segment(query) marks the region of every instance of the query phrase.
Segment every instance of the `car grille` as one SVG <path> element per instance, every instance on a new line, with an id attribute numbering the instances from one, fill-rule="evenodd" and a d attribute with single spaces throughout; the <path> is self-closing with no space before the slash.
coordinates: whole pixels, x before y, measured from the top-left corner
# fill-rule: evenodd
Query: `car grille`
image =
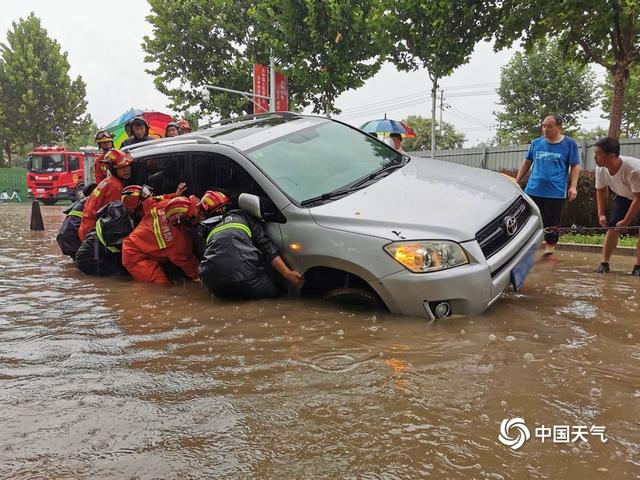
<path id="1" fill-rule="evenodd" d="M 496 253 L 513 239 L 524 226 L 531 215 L 531 210 L 528 203 L 520 196 L 510 207 L 490 223 L 477 232 L 475 237 L 487 259 Z M 516 226 L 513 225 L 513 219 L 516 222 Z"/>

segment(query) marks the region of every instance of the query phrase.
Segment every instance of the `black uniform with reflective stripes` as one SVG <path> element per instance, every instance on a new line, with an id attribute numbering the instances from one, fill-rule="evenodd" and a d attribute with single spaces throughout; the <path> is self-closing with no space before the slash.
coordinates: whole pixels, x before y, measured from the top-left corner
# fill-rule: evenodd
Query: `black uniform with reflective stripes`
<path id="1" fill-rule="evenodd" d="M 232 210 L 223 216 L 221 220 L 207 235 L 205 252 L 199 268 L 201 278 L 209 289 L 221 296 L 231 298 L 245 298 L 249 299 L 270 298 L 277 296 L 277 291 L 265 268 L 280 254 L 276 246 L 267 235 L 260 221 L 251 216 L 248 212 L 241 210 Z"/>
<path id="2" fill-rule="evenodd" d="M 79 228 L 82 218 L 82 212 L 87 199 L 84 199 L 71 205 L 71 206 L 62 212 L 66 214 L 66 216 L 59 229 L 56 240 L 63 254 L 70 256 L 73 260 L 81 244 L 82 243 L 78 235 Z"/>
<path id="3" fill-rule="evenodd" d="M 142 138 L 137 138 L 139 137 L 132 136 L 123 141 L 120 147 L 121 148 L 123 148 L 127 146 L 148 141 L 153 140 L 153 138 L 147 135 Z"/>
<path id="4" fill-rule="evenodd" d="M 106 205 L 97 212 L 98 217 L 95 229 L 90 232 L 82 243 L 75 257 L 76 266 L 85 274 L 102 276 L 119 275 L 127 275 L 128 273 L 122 264 L 120 245 L 123 239 L 129 235 L 133 229 L 133 222 L 128 213 L 120 201 L 113 201 Z"/>

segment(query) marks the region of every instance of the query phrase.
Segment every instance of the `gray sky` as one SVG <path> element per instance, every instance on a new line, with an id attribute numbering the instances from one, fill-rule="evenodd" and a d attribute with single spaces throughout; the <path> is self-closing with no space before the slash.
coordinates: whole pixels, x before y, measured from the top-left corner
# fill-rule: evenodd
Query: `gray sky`
<path id="1" fill-rule="evenodd" d="M 154 88 L 152 75 L 145 73 L 144 53 L 141 46 L 143 35 L 151 35 L 151 28 L 145 19 L 151 9 L 145 0 L 113 0 L 100 2 L 93 0 L 32 0 L 10 1 L 4 0 L 0 20 L 0 42 L 6 42 L 6 33 L 13 21 L 27 16 L 33 11 L 41 20 L 50 37 L 58 41 L 68 54 L 72 76 L 81 75 L 87 86 L 88 110 L 98 125 L 105 125 L 130 108 L 140 108 L 174 113 L 167 109 L 168 99 Z M 494 52 L 489 44 L 481 43 L 477 47 L 469 63 L 457 69 L 451 77 L 442 80 L 446 106 L 441 117 L 467 136 L 466 146 L 472 146 L 495 135 L 493 111 L 498 110 L 496 89 L 500 76 L 500 68 L 508 62 L 514 50 Z M 338 100 L 337 105 L 344 113 L 337 118 L 357 126 L 371 119 L 382 118 L 386 112 L 388 118 L 400 119 L 410 114 L 430 117 L 431 107 L 429 93 L 431 86 L 426 71 L 397 72 L 391 64 L 385 64 L 379 73 L 358 90 L 346 92 Z M 582 123 L 584 128 L 591 129 L 599 125 L 607 127 L 608 123 L 600 118 L 601 110 L 597 108 L 584 115 Z M 599 79 L 605 76 L 601 69 L 596 69 Z"/>

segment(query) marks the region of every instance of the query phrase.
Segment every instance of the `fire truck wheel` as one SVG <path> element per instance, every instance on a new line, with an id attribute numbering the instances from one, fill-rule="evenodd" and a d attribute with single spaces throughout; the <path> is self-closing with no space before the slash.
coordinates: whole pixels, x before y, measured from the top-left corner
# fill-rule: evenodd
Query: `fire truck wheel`
<path id="1" fill-rule="evenodd" d="M 44 198 L 39 200 L 45 205 L 54 205 L 57 201 L 57 199 L 53 198 Z"/>

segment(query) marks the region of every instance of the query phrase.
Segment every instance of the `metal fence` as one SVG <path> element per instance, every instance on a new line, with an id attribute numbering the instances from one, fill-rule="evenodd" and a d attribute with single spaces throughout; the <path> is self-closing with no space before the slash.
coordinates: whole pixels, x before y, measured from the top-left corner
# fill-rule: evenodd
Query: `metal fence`
<path id="1" fill-rule="evenodd" d="M 529 149 L 530 144 L 522 144 L 520 145 L 455 149 L 449 150 L 438 150 L 434 153 L 436 159 L 469 166 L 497 171 L 506 170 L 517 170 L 526 156 Z M 594 157 L 594 147 L 596 140 L 577 141 L 582 168 L 586 170 L 594 170 L 595 166 Z M 621 146 L 621 155 L 640 158 L 640 139 L 632 138 L 620 140 Z M 421 157 L 430 157 L 430 151 L 407 152 L 411 155 Z"/>
<path id="2" fill-rule="evenodd" d="M 9 168 L 0 168 L 0 192 L 5 191 L 10 195 L 11 195 L 14 189 L 18 192 L 23 202 L 27 198 L 26 193 L 27 193 L 26 180 L 26 174 L 27 170 L 25 168 L 15 167 Z"/>

